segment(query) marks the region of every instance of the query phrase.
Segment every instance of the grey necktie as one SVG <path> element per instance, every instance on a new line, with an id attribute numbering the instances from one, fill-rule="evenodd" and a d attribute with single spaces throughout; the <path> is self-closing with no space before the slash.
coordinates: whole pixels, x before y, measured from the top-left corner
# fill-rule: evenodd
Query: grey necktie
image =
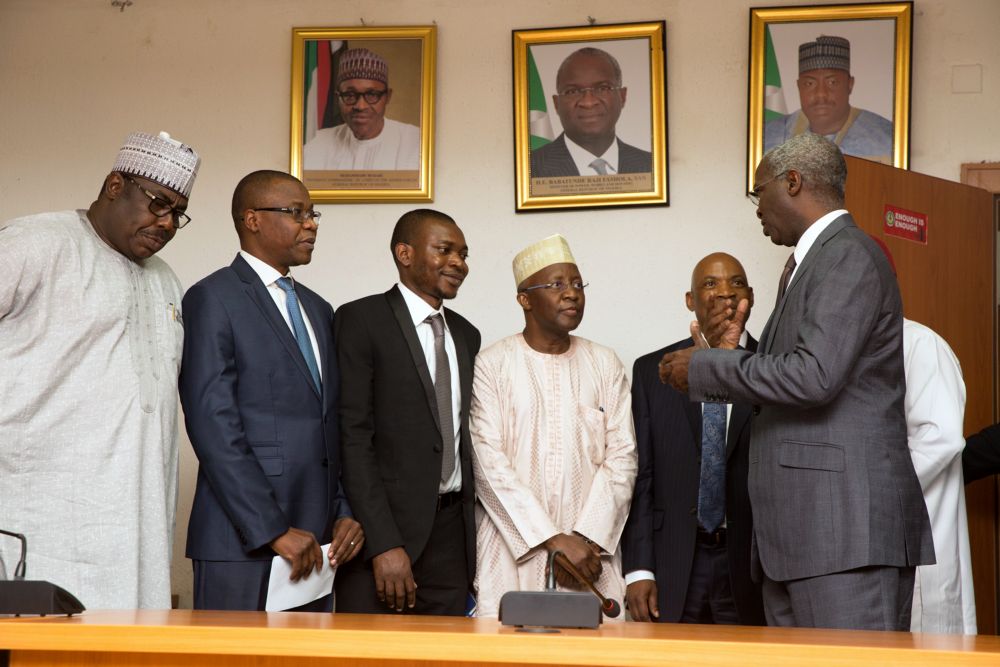
<path id="1" fill-rule="evenodd" d="M 450 479 L 455 467 L 455 449 L 454 426 L 452 410 L 451 377 L 449 361 L 445 347 L 445 330 L 443 318 L 439 312 L 427 317 L 425 321 L 431 325 L 434 334 L 435 368 L 434 384 L 442 439 L 442 463 L 441 480 L 446 481 Z"/>
<path id="2" fill-rule="evenodd" d="M 597 158 L 588 165 L 592 168 L 600 175 L 606 175 L 609 173 L 608 170 L 609 163 L 605 160 L 601 158 Z"/>
<path id="3" fill-rule="evenodd" d="M 779 283 L 779 287 L 776 305 L 779 304 L 784 295 L 790 280 L 790 278 L 796 266 L 796 260 L 793 252 L 788 259 L 782 272 Z"/>

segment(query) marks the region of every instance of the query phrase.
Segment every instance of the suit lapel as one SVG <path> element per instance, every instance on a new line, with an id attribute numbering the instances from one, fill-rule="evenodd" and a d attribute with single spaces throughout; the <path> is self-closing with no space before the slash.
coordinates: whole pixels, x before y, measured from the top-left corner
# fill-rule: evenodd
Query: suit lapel
<path id="1" fill-rule="evenodd" d="M 727 460 L 735 450 L 737 444 L 744 429 L 747 428 L 751 413 L 751 408 L 748 404 L 742 403 L 734 403 L 731 408 L 730 415 L 730 421 L 727 433 L 726 456 Z"/>
<path id="2" fill-rule="evenodd" d="M 241 256 L 238 255 L 231 266 L 244 284 L 244 290 L 250 300 L 257 306 L 264 318 L 272 328 L 277 338 L 282 344 L 315 392 L 315 387 L 312 377 L 292 332 L 280 313 L 276 305 L 257 274 Z"/>
<path id="3" fill-rule="evenodd" d="M 385 295 L 407 345 L 424 389 L 427 402 L 435 423 L 440 433 L 441 428 L 433 382 L 429 372 L 423 350 L 417 338 L 414 323 L 402 295 L 395 285 Z"/>
<path id="4" fill-rule="evenodd" d="M 460 379 L 460 383 L 462 414 L 468 414 L 469 404 L 471 400 L 472 366 L 469 357 L 468 350 L 468 346 L 463 333 L 458 327 L 452 326 L 449 321 L 448 330 L 452 337 L 455 346 Z M 452 311 L 445 309 L 447 313 L 446 317 L 452 316 Z"/>
<path id="5" fill-rule="evenodd" d="M 326 370 L 331 347 L 330 342 L 331 333 L 328 326 L 324 326 L 324 317 L 321 304 L 316 301 L 310 293 L 303 289 L 295 291 L 312 327 L 316 340 L 319 353 L 318 365 L 320 369 Z M 324 376 L 322 380 L 324 387 L 328 378 Z M 315 388 L 310 374 L 310 384 Z M 303 360 L 303 365 L 308 373 L 308 369 Z M 318 397 L 321 392 L 317 392 Z M 301 350 L 299 356 L 301 357 Z"/>
<path id="6" fill-rule="evenodd" d="M 773 311 L 761 335 L 761 343 L 765 353 L 769 353 L 772 345 L 771 327 L 777 327 L 786 305 L 789 301 L 789 297 L 812 269 L 816 256 L 820 253 L 823 246 L 834 236 L 846 227 L 855 225 L 853 219 L 848 213 L 840 216 L 830 223 L 816 239 L 803 260 L 795 271 L 794 275 L 785 292 L 784 296 Z"/>
<path id="7" fill-rule="evenodd" d="M 553 150 L 550 154 L 552 161 L 556 166 L 557 170 L 575 175 L 580 175 L 575 162 L 574 162 L 565 142 L 565 134 L 561 134 L 554 142 L 558 147 L 558 150 Z"/>
<path id="8" fill-rule="evenodd" d="M 449 321 L 448 328 L 455 346 L 459 373 L 461 397 L 460 396 L 461 412 L 458 416 L 460 423 L 459 455 L 463 463 L 471 461 L 471 454 L 469 450 L 471 443 L 467 442 L 465 425 L 467 421 L 464 417 L 468 415 L 470 407 L 473 369 L 468 350 L 468 344 L 460 327 L 452 326 L 453 319 Z M 447 309 L 447 317 L 452 317 L 453 312 Z M 463 475 L 467 474 L 463 469 Z"/>
<path id="9" fill-rule="evenodd" d="M 692 443 L 699 453 L 701 449 L 701 438 L 703 417 L 702 412 L 702 403 L 694 401 L 689 401 L 685 410 L 688 421 L 689 421 L 692 435 Z"/>

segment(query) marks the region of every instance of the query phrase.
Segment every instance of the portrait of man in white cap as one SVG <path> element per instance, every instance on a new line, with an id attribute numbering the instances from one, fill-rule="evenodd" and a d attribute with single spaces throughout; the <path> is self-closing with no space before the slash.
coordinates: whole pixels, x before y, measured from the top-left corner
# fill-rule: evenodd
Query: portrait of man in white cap
<path id="1" fill-rule="evenodd" d="M 180 282 L 166 263 L 155 255 L 190 221 L 186 207 L 201 159 L 193 149 L 163 133 L 153 135 L 139 132 L 128 135 L 94 202 L 86 209 L 42 213 L 0 223 L 0 369 L 0 526 L 26 535 L 31 545 L 29 579 L 48 580 L 75 595 L 85 607 L 95 609 L 170 608 L 170 569 L 177 488 L 177 385 L 183 337 Z M 12 572 L 18 551 L 0 543 L 0 558 Z"/>
<path id="2" fill-rule="evenodd" d="M 379 171 L 416 170 L 420 168 L 420 147 L 421 135 L 419 127 L 385 117 L 394 93 L 389 83 L 389 69 L 386 60 L 380 55 L 366 48 L 351 48 L 340 53 L 335 82 L 335 95 L 343 123 L 318 130 L 313 138 L 308 140 L 303 147 L 303 170 L 375 170 Z"/>
<path id="3" fill-rule="evenodd" d="M 545 586 L 549 553 L 562 552 L 576 570 L 606 596 L 622 601 L 624 593 L 620 540 L 629 509 L 637 468 L 637 458 L 628 382 L 623 365 L 612 349 L 571 334 L 584 319 L 586 283 L 565 238 L 557 234 L 526 247 L 513 260 L 516 300 L 524 315 L 524 330 L 490 345 L 476 357 L 470 414 L 470 425 L 477 496 L 485 515 L 478 525 L 476 583 L 479 616 L 497 617 L 501 595 L 509 591 L 541 591 Z M 556 562 L 555 578 L 558 588 L 582 590 L 582 584 Z"/>
<path id="4" fill-rule="evenodd" d="M 836 143 L 843 153 L 884 163 L 891 164 L 893 151 L 893 123 L 876 113 L 852 106 L 849 99 L 854 87 L 854 78 L 851 74 L 851 43 L 845 37 L 820 35 L 816 40 L 800 44 L 798 51 L 798 73 L 797 86 L 801 109 L 768 122 L 764 126 L 764 148 L 765 152 L 806 131 L 822 135 Z"/>

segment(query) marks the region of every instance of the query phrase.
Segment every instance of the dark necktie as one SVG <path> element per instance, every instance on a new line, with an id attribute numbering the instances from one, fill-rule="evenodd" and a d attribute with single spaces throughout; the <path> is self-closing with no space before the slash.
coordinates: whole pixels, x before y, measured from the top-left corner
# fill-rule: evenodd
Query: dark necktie
<path id="1" fill-rule="evenodd" d="M 703 412 L 701 461 L 698 503 L 698 522 L 707 532 L 714 532 L 721 524 L 725 514 L 726 431 L 726 423 L 727 403 L 703 403 Z"/>
<path id="2" fill-rule="evenodd" d="M 794 251 L 789 257 L 782 272 L 779 283 L 778 296 L 777 295 L 776 306 L 779 304 L 784 295 L 789 283 L 792 274 L 796 266 Z"/>
<path id="3" fill-rule="evenodd" d="M 425 321 L 431 325 L 434 335 L 435 367 L 434 385 L 442 440 L 442 463 L 441 480 L 446 481 L 450 479 L 455 467 L 455 443 L 451 388 L 451 375 L 448 356 L 445 347 L 445 330 L 443 318 L 439 312 L 427 317 Z"/>
<path id="4" fill-rule="evenodd" d="M 292 279 L 283 276 L 276 281 L 277 285 L 286 293 L 286 305 L 294 336 L 318 391 L 321 390 L 321 384 L 317 361 L 312 346 L 304 321 Z"/>

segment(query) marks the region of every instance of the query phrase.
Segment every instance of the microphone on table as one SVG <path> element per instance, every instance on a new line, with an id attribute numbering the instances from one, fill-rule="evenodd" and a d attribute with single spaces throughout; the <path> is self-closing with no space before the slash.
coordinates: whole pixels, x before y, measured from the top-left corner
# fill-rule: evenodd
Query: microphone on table
<path id="1" fill-rule="evenodd" d="M 25 581 L 27 544 L 26 537 L 22 534 L 0 529 L 0 534 L 17 538 L 21 544 L 20 557 L 16 566 L 13 580 L 0 581 L 0 615 L 8 614 L 19 615 L 25 614 L 34 615 L 65 614 L 70 615 L 84 611 L 84 607 L 71 593 L 47 581 Z"/>
<path id="2" fill-rule="evenodd" d="M 504 625 L 520 626 L 519 631 L 544 632 L 554 632 L 551 628 L 598 628 L 604 615 L 613 618 L 620 614 L 621 608 L 617 601 L 606 598 L 589 582 L 579 572 L 561 551 L 553 551 L 548 555 L 546 589 L 542 591 L 509 591 L 501 597 L 499 609 L 499 620 Z M 590 592 L 564 591 L 556 590 L 554 567 L 557 557 L 561 557 L 559 564 L 578 581 L 589 588 Z"/>
<path id="3" fill-rule="evenodd" d="M 557 550 L 551 553 L 548 566 L 549 578 L 547 585 L 548 590 L 555 590 L 553 564 L 558 559 L 559 565 L 567 571 L 581 584 L 587 587 L 601 602 L 601 611 L 610 618 L 617 618 L 621 612 L 621 606 L 617 601 L 611 598 L 606 598 L 589 580 L 584 577 L 563 552 Z"/>

